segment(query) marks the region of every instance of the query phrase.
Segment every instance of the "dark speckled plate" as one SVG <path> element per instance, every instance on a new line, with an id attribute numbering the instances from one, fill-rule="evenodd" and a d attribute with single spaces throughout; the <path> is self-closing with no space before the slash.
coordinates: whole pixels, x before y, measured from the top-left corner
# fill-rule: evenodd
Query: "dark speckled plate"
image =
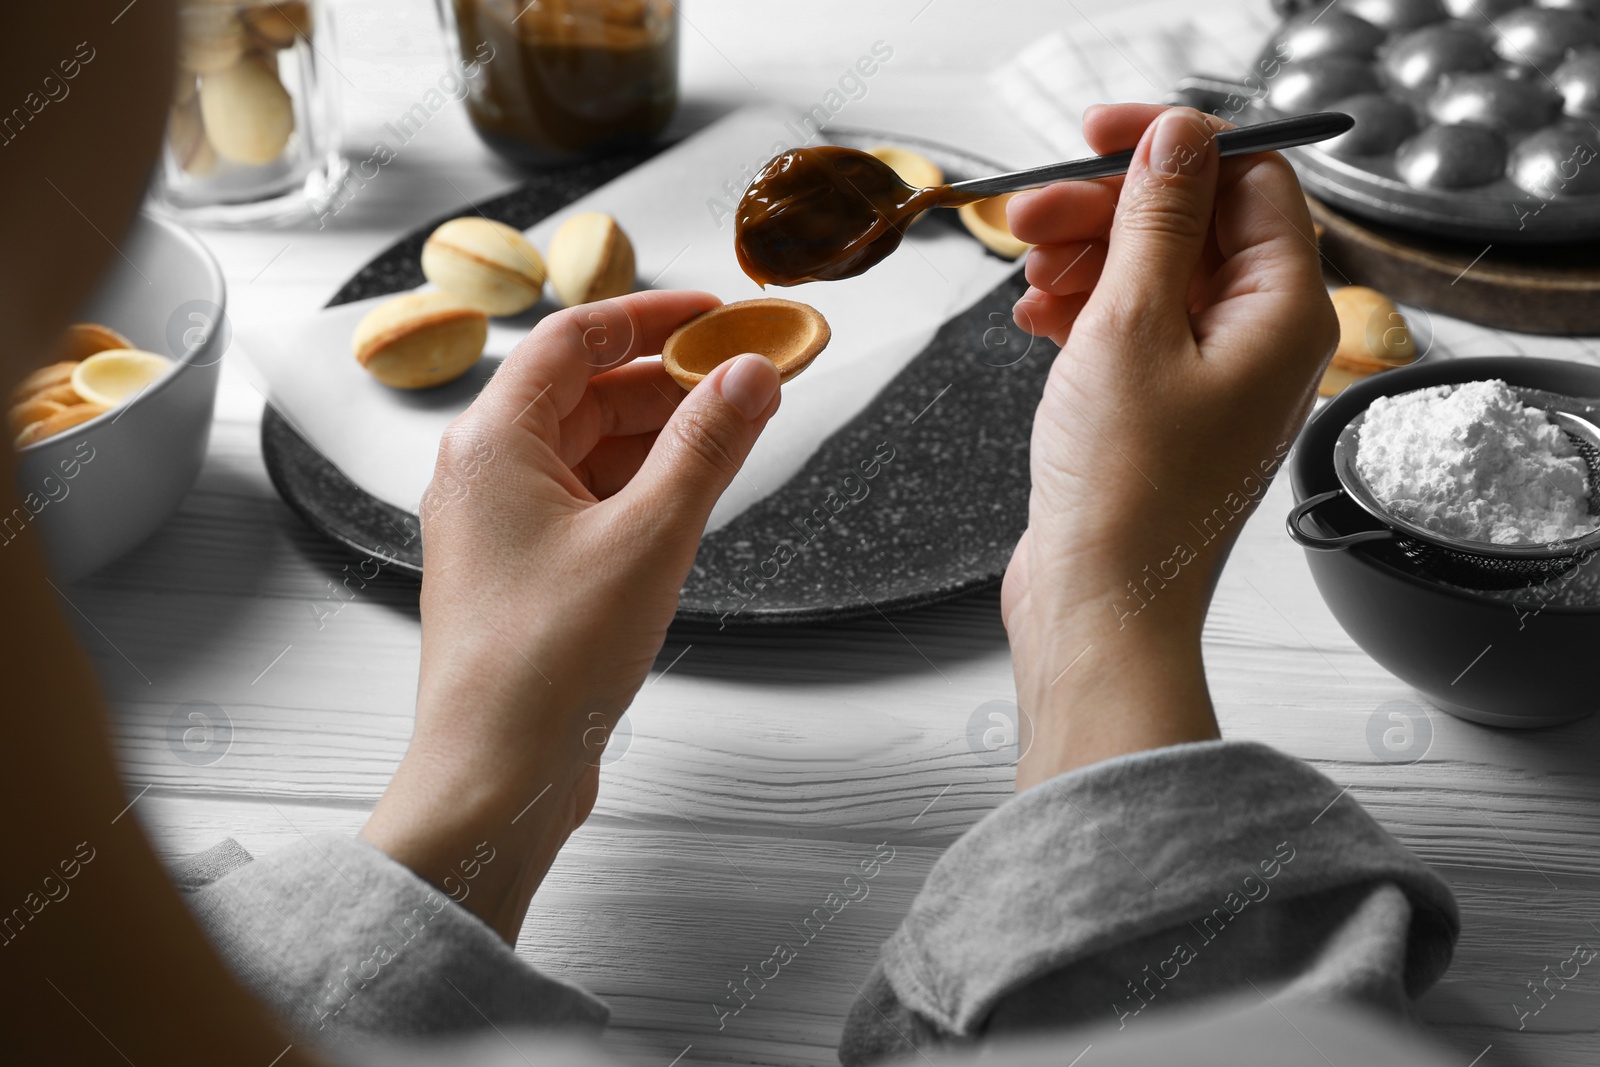
<path id="1" fill-rule="evenodd" d="M 678 621 L 731 626 L 813 622 L 879 614 L 937 603 L 998 582 L 1027 520 L 1028 442 L 1034 412 L 1055 347 L 1028 337 L 1011 324 L 1010 307 L 1026 288 L 1020 270 L 970 308 L 944 324 L 927 347 L 858 414 L 836 431 L 786 484 L 704 539 L 680 597 Z M 269 407 L 262 425 L 262 451 L 274 485 L 293 510 L 321 533 L 395 570 L 421 575 L 421 547 L 416 516 L 377 500 L 353 484 Z M 616 157 L 532 177 L 517 190 L 468 209 L 525 229 L 648 158 L 648 153 Z M 353 276 L 330 301 L 330 306 L 412 288 L 424 282 L 419 263 L 421 244 L 442 219 L 429 222 L 378 255 Z M 1006 169 L 944 146 L 876 133 L 829 131 L 842 144 L 892 141 L 925 150 L 955 180 Z M 959 225 L 953 212 L 932 212 L 921 225 Z"/>

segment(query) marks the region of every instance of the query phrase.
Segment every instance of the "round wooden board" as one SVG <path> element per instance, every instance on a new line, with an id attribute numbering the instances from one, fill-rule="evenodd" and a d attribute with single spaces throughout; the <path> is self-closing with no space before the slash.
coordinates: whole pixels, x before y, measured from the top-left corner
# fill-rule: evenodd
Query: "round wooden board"
<path id="1" fill-rule="evenodd" d="M 1312 216 L 1323 228 L 1321 251 L 1336 271 L 1335 281 L 1372 287 L 1397 300 L 1487 326 L 1535 334 L 1577 335 L 1600 334 L 1600 246 L 1590 243 L 1556 246 L 1499 246 L 1433 238 L 1354 218 L 1308 197 Z"/>

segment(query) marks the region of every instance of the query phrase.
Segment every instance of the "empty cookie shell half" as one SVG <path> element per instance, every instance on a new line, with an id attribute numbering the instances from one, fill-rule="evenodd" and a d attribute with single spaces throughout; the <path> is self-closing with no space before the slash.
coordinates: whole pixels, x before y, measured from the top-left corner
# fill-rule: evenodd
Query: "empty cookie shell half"
<path id="1" fill-rule="evenodd" d="M 891 167 L 900 179 L 913 188 L 930 188 L 943 184 L 944 178 L 941 168 L 929 158 L 911 150 L 893 145 L 879 145 L 866 149 L 867 153 L 877 158 Z"/>
<path id="2" fill-rule="evenodd" d="M 986 247 L 1003 258 L 1016 259 L 1028 250 L 1029 245 L 1016 238 L 1009 229 L 1006 214 L 1006 206 L 1015 193 L 1008 193 L 999 196 L 962 205 L 958 210 L 959 217 L 968 230 Z"/>
<path id="3" fill-rule="evenodd" d="M 85 322 L 70 325 L 56 345 L 55 359 L 59 361 L 80 361 L 102 351 L 117 349 L 134 349 L 133 343 L 116 331 L 102 324 Z"/>
<path id="4" fill-rule="evenodd" d="M 892 145 L 880 145 L 866 149 L 867 153 L 887 164 L 903 182 L 915 189 L 938 187 L 944 183 L 943 170 L 929 158 L 911 150 Z M 923 211 L 914 217 L 912 221 L 922 218 L 928 211 Z"/>
<path id="5" fill-rule="evenodd" d="M 766 356 L 776 367 L 785 383 L 804 370 L 827 345 L 832 333 L 824 317 L 810 305 L 778 298 L 762 298 L 728 304 L 706 312 L 681 326 L 670 335 L 663 346 L 662 361 L 669 374 L 684 390 L 691 390 L 717 366 L 746 352 Z"/>

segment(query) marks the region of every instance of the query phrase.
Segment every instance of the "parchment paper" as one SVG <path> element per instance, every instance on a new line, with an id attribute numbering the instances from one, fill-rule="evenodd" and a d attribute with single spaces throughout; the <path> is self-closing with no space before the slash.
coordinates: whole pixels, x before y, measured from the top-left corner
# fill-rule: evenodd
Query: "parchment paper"
<path id="1" fill-rule="evenodd" d="M 710 519 L 715 529 L 785 482 L 831 431 L 852 417 L 925 345 L 941 322 L 993 287 L 1012 269 L 955 228 L 925 224 L 914 227 L 901 249 L 866 275 L 850 280 L 768 290 L 768 294 L 804 301 L 820 309 L 832 327 L 831 345 L 806 372 L 784 386 L 782 407 Z M 365 373 L 351 354 L 350 338 L 359 319 L 386 297 L 325 309 L 307 319 L 240 331 L 251 376 L 280 413 L 355 484 L 389 504 L 415 511 L 430 477 L 442 430 L 467 406 L 504 356 L 538 319 L 556 309 L 548 297 L 541 305 L 514 319 L 492 320 L 485 358 L 464 379 L 436 389 L 410 392 L 388 389 Z M 733 251 L 732 208 L 748 174 L 760 166 L 785 134 L 785 112 L 762 108 L 740 111 L 576 202 L 527 233 L 542 253 L 562 219 L 587 210 L 614 215 L 635 245 L 641 287 L 706 289 L 731 302 L 763 294 L 738 268 Z"/>

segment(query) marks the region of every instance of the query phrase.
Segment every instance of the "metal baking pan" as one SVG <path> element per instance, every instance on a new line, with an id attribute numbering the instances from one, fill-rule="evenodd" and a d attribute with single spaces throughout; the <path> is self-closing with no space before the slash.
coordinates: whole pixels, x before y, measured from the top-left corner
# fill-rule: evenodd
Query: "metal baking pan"
<path id="1" fill-rule="evenodd" d="M 1523 244 L 1573 243 L 1600 239 L 1600 1 L 1544 0 L 1539 5 L 1503 0 L 1337 0 L 1291 13 L 1267 38 L 1252 70 L 1237 78 L 1197 76 L 1180 81 L 1171 101 L 1198 107 L 1242 124 L 1317 110 L 1342 110 L 1357 117 L 1349 135 L 1289 152 L 1307 192 L 1357 216 L 1437 237 Z"/>

